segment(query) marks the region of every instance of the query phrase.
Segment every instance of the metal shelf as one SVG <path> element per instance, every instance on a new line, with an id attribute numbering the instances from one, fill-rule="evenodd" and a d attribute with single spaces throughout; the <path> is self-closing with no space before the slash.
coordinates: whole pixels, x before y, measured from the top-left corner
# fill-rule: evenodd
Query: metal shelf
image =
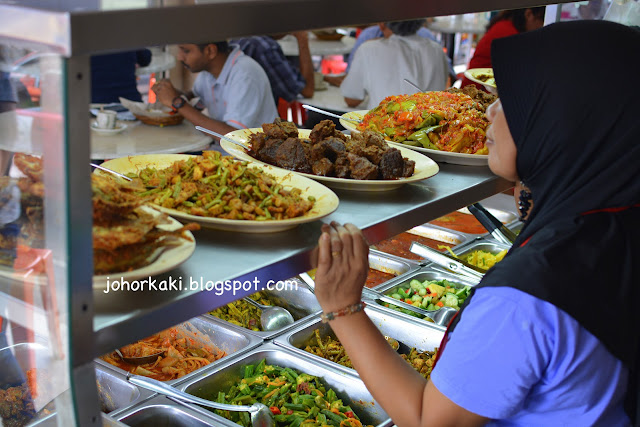
<path id="1" fill-rule="evenodd" d="M 320 235 L 322 222 L 316 221 L 285 232 L 270 234 L 245 234 L 203 229 L 195 233 L 197 245 L 195 254 L 176 270 L 155 277 L 156 281 L 181 278 L 183 289 L 172 291 L 138 291 L 94 292 L 95 356 L 211 310 L 253 292 L 249 290 L 235 294 L 229 291 L 217 296 L 214 292 L 187 289 L 191 280 L 216 281 L 235 280 L 244 281 L 258 279 L 258 283 L 265 284 L 270 280 L 284 280 L 310 268 L 310 255 Z M 361 192 L 339 191 L 340 205 L 337 211 L 322 221 L 351 222 L 363 229 L 369 242 L 374 243 L 511 187 L 513 184 L 495 176 L 485 167 L 469 167 L 442 164 L 440 172 L 435 176 L 420 183 L 406 185 L 397 190 L 381 192 Z"/>
<path id="2" fill-rule="evenodd" d="M 189 0 L 172 1 L 170 6 L 152 6 L 142 9 L 101 9 L 102 2 L 85 2 L 76 1 L 45 2 L 38 0 L 21 0 L 20 6 L 4 5 L 0 2 L 0 37 L 18 38 L 24 42 L 48 45 L 54 50 L 66 56 L 75 56 L 109 51 L 126 50 L 166 43 L 201 43 L 256 34 L 282 33 L 297 30 L 339 26 L 348 26 L 396 20 L 430 17 L 562 3 L 548 0 L 485 0 L 481 2 L 465 0 L 435 1 L 431 0 L 400 0 L 392 2 L 385 0 L 267 0 L 231 1 L 201 0 L 197 1 Z"/>

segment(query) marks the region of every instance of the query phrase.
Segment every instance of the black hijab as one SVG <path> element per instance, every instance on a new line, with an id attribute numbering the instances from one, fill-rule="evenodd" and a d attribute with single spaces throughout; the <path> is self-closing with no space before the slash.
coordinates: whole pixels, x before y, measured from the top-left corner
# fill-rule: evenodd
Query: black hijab
<path id="1" fill-rule="evenodd" d="M 516 168 L 519 176 L 531 190 L 534 206 L 520 235 L 505 259 L 490 270 L 476 288 L 492 286 L 510 286 L 553 304 L 573 317 L 631 370 L 630 378 L 636 377 L 640 337 L 640 87 L 633 77 L 640 71 L 640 32 L 622 25 L 604 21 L 575 21 L 550 25 L 539 30 L 495 40 L 492 45 L 492 63 L 499 93 L 508 125 L 517 148 Z M 454 322 L 463 316 L 464 308 Z"/>

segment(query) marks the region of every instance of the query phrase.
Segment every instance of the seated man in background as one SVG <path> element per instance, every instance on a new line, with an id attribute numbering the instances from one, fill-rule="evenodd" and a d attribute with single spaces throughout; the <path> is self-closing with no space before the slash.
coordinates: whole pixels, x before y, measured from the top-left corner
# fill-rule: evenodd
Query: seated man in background
<path id="1" fill-rule="evenodd" d="M 340 86 L 343 95 L 348 106 L 369 109 L 377 106 L 386 96 L 413 93 L 417 90 L 409 86 L 403 79 L 408 79 L 424 91 L 445 90 L 449 69 L 446 57 L 441 46 L 436 42 L 421 37 L 415 33 L 423 26 L 424 20 L 412 20 L 379 24 L 385 38 L 369 41 L 361 46 L 356 53 L 350 70 Z M 363 102 L 368 95 L 368 102 Z"/>
<path id="2" fill-rule="evenodd" d="M 276 105 L 282 99 L 289 103 L 296 100 L 299 93 L 306 98 L 311 98 L 314 93 L 314 71 L 309 46 L 308 31 L 300 31 L 293 34 L 297 41 L 299 50 L 299 68 L 290 63 L 277 41 L 278 37 L 272 36 L 255 36 L 231 40 L 231 44 L 238 44 L 241 50 L 260 64 L 267 74 Z"/>
<path id="3" fill-rule="evenodd" d="M 259 64 L 236 47 L 232 51 L 226 41 L 202 44 L 179 44 L 178 60 L 193 73 L 199 73 L 194 83 L 192 91 L 184 96 L 172 84 L 169 80 L 163 80 L 155 84 L 152 89 L 156 94 L 158 102 L 170 107 L 181 114 L 192 123 L 223 134 L 242 128 L 260 127 L 264 123 L 271 123 L 277 116 L 277 112 L 266 73 Z M 189 104 L 186 99 L 195 96 L 199 97 L 202 104 L 207 108 L 209 116 Z"/>
<path id="4" fill-rule="evenodd" d="M 110 54 L 91 56 L 91 95 L 93 103 L 118 103 L 120 97 L 133 101 L 142 102 L 142 97 L 137 88 L 137 81 L 136 70 L 137 66 L 143 67 L 150 64 L 152 57 L 152 52 L 148 49 L 141 49 L 136 51 L 122 52 Z"/>

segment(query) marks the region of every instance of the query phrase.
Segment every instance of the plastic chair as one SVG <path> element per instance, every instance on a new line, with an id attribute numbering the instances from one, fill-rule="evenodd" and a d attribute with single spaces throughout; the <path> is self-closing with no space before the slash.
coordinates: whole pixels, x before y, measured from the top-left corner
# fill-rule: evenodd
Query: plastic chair
<path id="1" fill-rule="evenodd" d="M 296 101 L 289 102 L 279 97 L 278 104 L 278 113 L 281 119 L 293 122 L 294 123 L 299 126 L 303 126 L 307 119 L 306 110 L 302 108 L 302 104 L 300 102 Z"/>

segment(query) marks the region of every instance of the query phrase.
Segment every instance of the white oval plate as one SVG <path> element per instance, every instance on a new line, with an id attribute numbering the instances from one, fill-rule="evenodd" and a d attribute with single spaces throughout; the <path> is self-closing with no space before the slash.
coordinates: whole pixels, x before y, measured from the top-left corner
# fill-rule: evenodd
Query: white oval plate
<path id="1" fill-rule="evenodd" d="M 152 263 L 134 270 L 125 272 L 116 272 L 103 275 L 93 275 L 93 290 L 103 290 L 107 288 L 107 279 L 111 282 L 125 280 L 129 282 L 134 280 L 147 278 L 153 276 L 169 271 L 177 267 L 187 260 L 192 255 L 195 250 L 196 245 L 194 236 L 190 231 L 186 231 L 185 234 L 190 240 L 180 238 L 178 245 L 169 247 L 165 249 L 161 248 L 156 249 L 150 256 L 152 258 L 157 255 L 157 251 L 163 250 L 159 255 Z M 178 229 L 183 226 L 180 222 L 169 216 L 170 223 L 166 224 L 160 224 L 156 227 L 163 230 L 172 231 Z M 142 206 L 146 211 L 155 215 L 160 215 L 158 211 L 148 206 Z"/>
<path id="2" fill-rule="evenodd" d="M 470 154 L 442 151 L 413 146 L 386 140 L 391 145 L 397 147 L 401 147 L 427 154 L 430 157 L 439 162 L 462 165 L 479 166 L 488 166 L 488 155 L 476 154 Z M 358 133 L 357 124 L 351 121 L 345 119 L 361 120 L 370 110 L 358 110 L 343 114 L 340 120 L 340 124 L 352 132 Z"/>
<path id="3" fill-rule="evenodd" d="M 495 95 L 497 95 L 497 87 L 495 84 L 491 84 L 480 79 L 477 76 L 484 74 L 490 74 L 493 76 L 493 68 L 475 68 L 473 69 L 469 69 L 464 72 L 464 76 L 475 83 L 482 85 L 486 90 Z M 495 83 L 495 76 L 494 81 Z"/>
<path id="4" fill-rule="evenodd" d="M 254 161 L 250 166 L 258 166 L 267 173 L 275 177 L 286 190 L 295 187 L 302 189 L 301 197 L 314 196 L 316 200 L 312 209 L 303 216 L 289 219 L 264 221 L 248 220 L 237 220 L 197 216 L 173 209 L 152 205 L 157 209 L 164 212 L 184 222 L 195 222 L 205 227 L 223 230 L 250 233 L 266 233 L 277 232 L 291 229 L 301 224 L 318 220 L 329 215 L 337 209 L 339 202 L 337 195 L 331 190 L 319 183 L 289 171 L 271 166 L 258 163 Z M 141 169 L 148 167 L 160 169 L 168 167 L 176 161 L 196 156 L 181 154 L 152 154 L 126 157 L 110 160 L 101 165 L 122 174 L 131 173 L 137 174 Z M 97 169 L 93 173 L 107 174 Z"/>
<path id="5" fill-rule="evenodd" d="M 364 191 L 384 191 L 396 189 L 405 184 L 420 181 L 428 178 L 436 174 L 439 170 L 438 164 L 428 157 L 407 149 L 406 147 L 396 145 L 402 156 L 415 161 L 415 169 L 414 173 L 411 177 L 392 180 L 361 180 L 319 176 L 311 174 L 299 172 L 294 172 L 274 166 L 270 166 L 283 171 L 291 172 L 320 182 L 332 188 L 345 190 Z M 221 138 L 220 143 L 222 148 L 230 154 L 240 159 L 267 165 L 249 155 L 247 151 L 236 145 Z M 262 131 L 259 127 L 250 129 L 242 129 L 228 133 L 225 136 L 236 141 L 244 146 L 248 149 L 250 135 Z M 302 138 L 308 138 L 311 131 L 307 129 L 299 129 L 299 136 Z"/>
<path id="6" fill-rule="evenodd" d="M 128 127 L 126 124 L 122 123 L 116 123 L 116 127 L 113 129 L 107 129 L 99 128 L 98 129 L 97 124 L 94 120 L 91 124 L 91 130 L 99 134 L 104 135 L 110 135 L 117 134 L 123 131 Z"/>

